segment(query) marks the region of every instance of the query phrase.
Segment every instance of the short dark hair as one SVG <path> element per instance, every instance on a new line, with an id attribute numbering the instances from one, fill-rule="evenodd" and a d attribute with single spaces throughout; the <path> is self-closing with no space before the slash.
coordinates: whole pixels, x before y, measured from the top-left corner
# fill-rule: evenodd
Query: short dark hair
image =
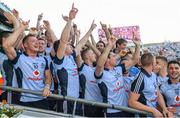
<path id="1" fill-rule="evenodd" d="M 170 64 L 178 64 L 180 67 L 180 63 L 176 60 L 172 60 L 168 62 L 168 68 Z"/>
<path id="2" fill-rule="evenodd" d="M 54 48 L 55 53 L 57 53 L 58 48 L 60 44 L 60 40 L 56 40 L 53 45 L 53 50 Z"/>
<path id="3" fill-rule="evenodd" d="M 36 37 L 36 36 L 32 34 L 29 34 L 25 36 L 22 41 L 23 45 L 29 38 L 30 37 Z"/>
<path id="4" fill-rule="evenodd" d="M 102 43 L 105 48 L 106 46 L 106 44 L 101 40 L 99 40 L 96 45 L 97 48 L 97 44 Z"/>
<path id="5" fill-rule="evenodd" d="M 81 56 L 84 61 L 85 57 L 85 56 L 88 51 L 92 49 L 89 48 L 87 48 L 81 51 Z"/>
<path id="6" fill-rule="evenodd" d="M 141 58 L 141 62 L 142 66 L 149 66 L 153 63 L 154 57 L 151 53 L 146 53 L 142 55 Z"/>
<path id="7" fill-rule="evenodd" d="M 123 43 L 127 43 L 127 40 L 123 39 L 124 38 L 119 38 L 116 42 L 116 48 L 119 44 L 120 45 Z"/>
<path id="8" fill-rule="evenodd" d="M 160 59 L 161 60 L 167 64 L 168 62 L 167 58 L 163 56 L 157 56 L 156 59 Z"/>

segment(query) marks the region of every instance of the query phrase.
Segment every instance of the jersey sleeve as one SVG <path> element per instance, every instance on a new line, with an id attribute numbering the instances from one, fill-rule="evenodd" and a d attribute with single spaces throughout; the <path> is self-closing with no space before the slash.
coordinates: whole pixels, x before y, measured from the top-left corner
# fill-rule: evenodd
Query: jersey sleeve
<path id="1" fill-rule="evenodd" d="M 58 65 L 61 65 L 63 63 L 64 57 L 61 59 L 58 58 L 56 54 L 53 60 L 54 63 Z"/>
<path id="2" fill-rule="evenodd" d="M 131 86 L 131 92 L 139 94 L 141 94 L 144 88 L 144 78 L 143 73 L 140 73 L 138 76 L 133 82 Z"/>
<path id="3" fill-rule="evenodd" d="M 22 53 L 18 52 L 16 52 L 17 54 L 17 56 L 12 60 L 9 61 L 13 62 L 11 63 L 15 65 L 15 63 L 16 65 L 18 61 L 20 56 Z"/>

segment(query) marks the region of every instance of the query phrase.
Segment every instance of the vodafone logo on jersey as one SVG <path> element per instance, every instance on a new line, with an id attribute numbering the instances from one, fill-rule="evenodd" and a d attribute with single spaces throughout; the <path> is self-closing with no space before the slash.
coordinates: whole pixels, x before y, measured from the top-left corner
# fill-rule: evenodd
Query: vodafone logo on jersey
<path id="1" fill-rule="evenodd" d="M 180 96 L 177 96 L 174 98 L 175 102 L 180 102 Z"/>
<path id="2" fill-rule="evenodd" d="M 120 87 L 120 81 L 117 81 L 116 83 L 116 87 Z"/>
<path id="3" fill-rule="evenodd" d="M 122 85 L 121 87 L 120 81 L 117 81 L 115 84 L 115 89 L 114 87 L 113 92 L 117 92 L 122 88 L 124 87 Z"/>
<path id="4" fill-rule="evenodd" d="M 40 71 L 36 69 L 33 73 L 34 76 L 37 77 L 40 75 Z"/>

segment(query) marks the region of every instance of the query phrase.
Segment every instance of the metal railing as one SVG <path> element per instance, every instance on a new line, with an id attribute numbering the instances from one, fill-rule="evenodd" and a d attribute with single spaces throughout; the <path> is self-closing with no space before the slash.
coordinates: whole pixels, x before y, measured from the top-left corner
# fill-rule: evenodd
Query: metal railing
<path id="1" fill-rule="evenodd" d="M 153 114 L 145 111 L 143 111 L 127 107 L 114 105 L 110 104 L 103 103 L 87 100 L 78 98 L 74 98 L 72 97 L 59 95 L 53 94 L 52 94 L 47 97 L 58 99 L 70 101 L 74 102 L 74 107 L 72 116 L 76 115 L 75 114 L 76 103 L 78 102 L 79 103 L 87 104 L 89 105 L 96 106 L 104 108 L 110 108 L 119 110 L 126 111 L 128 112 L 141 114 L 146 115 L 151 115 Z M 29 90 L 30 89 L 24 89 L 7 86 L 4 86 L 0 85 L 0 88 L 5 90 L 19 92 L 28 93 L 42 96 L 42 92 Z"/>

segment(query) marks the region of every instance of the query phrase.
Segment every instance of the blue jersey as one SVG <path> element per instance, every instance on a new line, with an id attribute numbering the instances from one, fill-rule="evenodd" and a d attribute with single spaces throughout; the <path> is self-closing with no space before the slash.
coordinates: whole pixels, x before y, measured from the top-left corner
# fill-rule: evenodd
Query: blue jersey
<path id="1" fill-rule="evenodd" d="M 79 96 L 79 79 L 78 70 L 77 66 L 75 62 L 76 55 L 74 51 L 73 54 L 68 56 L 64 56 L 60 61 L 56 55 L 53 61 L 53 66 L 55 69 L 57 77 L 59 80 L 60 87 L 60 91 L 61 95 L 66 96 L 68 96 L 78 98 Z"/>
<path id="2" fill-rule="evenodd" d="M 48 63 L 46 58 L 37 56 L 35 57 L 31 57 L 26 54 L 27 53 L 23 53 L 21 54 L 17 53 L 17 57 L 13 60 L 12 61 L 17 72 L 17 77 L 18 81 L 21 81 L 20 89 L 22 87 L 24 89 L 28 89 L 36 91 L 40 91 L 42 92 L 45 86 L 45 70 L 49 69 L 48 67 Z M 21 96 L 20 101 L 25 102 L 29 102 L 41 100 L 44 98 L 42 96 L 32 95 L 33 94 L 22 93 Z"/>
<path id="3" fill-rule="evenodd" d="M 123 73 L 124 66 L 118 66 L 116 67 L 111 70 L 105 68 L 101 76 L 100 77 L 96 77 L 96 79 L 99 79 L 99 85 L 101 92 L 101 93 L 103 97 L 103 102 L 110 104 L 122 106 L 127 106 L 127 103 L 125 99 L 125 94 L 124 81 L 122 75 L 122 71 Z M 107 111 L 107 113 L 113 113 L 120 112 L 120 110 L 117 110 L 108 108 Z"/>
<path id="4" fill-rule="evenodd" d="M 52 63 L 52 58 L 50 53 L 48 52 L 47 54 L 46 52 L 42 54 L 40 53 L 37 55 L 44 57 L 48 60 L 48 67 L 50 68 L 52 76 L 53 76 L 54 72 L 54 69 Z M 50 90 L 53 91 L 54 89 L 54 80 L 52 78 L 51 82 L 51 86 Z M 49 50 L 50 50 L 50 49 L 49 48 Z"/>
<path id="5" fill-rule="evenodd" d="M 79 69 L 80 73 L 79 71 L 80 75 L 80 81 L 82 89 L 83 94 L 85 99 L 94 101 L 98 102 L 102 102 L 102 98 L 99 87 L 98 86 L 97 81 L 94 76 L 95 68 L 96 67 L 91 67 L 86 64 L 82 64 L 81 68 Z"/>
<path id="6" fill-rule="evenodd" d="M 169 78 L 169 77 L 166 76 L 166 77 L 157 76 L 158 87 L 159 86 L 160 86 L 165 83 L 166 83 Z"/>
<path id="7" fill-rule="evenodd" d="M 131 85 L 135 78 L 136 77 L 124 76 L 123 75 L 124 83 L 124 87 L 126 92 L 125 95 L 126 96 L 125 100 L 128 104 L 129 94 L 131 90 Z"/>
<path id="8" fill-rule="evenodd" d="M 161 92 L 164 96 L 166 98 L 167 104 L 169 107 L 176 107 L 177 113 L 180 117 L 180 82 L 179 82 L 176 84 L 171 83 L 171 81 L 169 78 L 168 81 L 165 83 L 161 85 L 160 90 Z"/>
<path id="9" fill-rule="evenodd" d="M 157 104 L 157 92 L 158 88 L 157 79 L 156 81 L 157 76 L 153 73 L 150 74 L 142 68 L 139 74 L 135 80 L 133 82 L 131 86 L 131 92 L 133 92 L 139 94 L 140 94 L 140 96 L 138 100 L 140 102 L 145 105 L 147 105 L 147 106 L 156 108 Z"/>

